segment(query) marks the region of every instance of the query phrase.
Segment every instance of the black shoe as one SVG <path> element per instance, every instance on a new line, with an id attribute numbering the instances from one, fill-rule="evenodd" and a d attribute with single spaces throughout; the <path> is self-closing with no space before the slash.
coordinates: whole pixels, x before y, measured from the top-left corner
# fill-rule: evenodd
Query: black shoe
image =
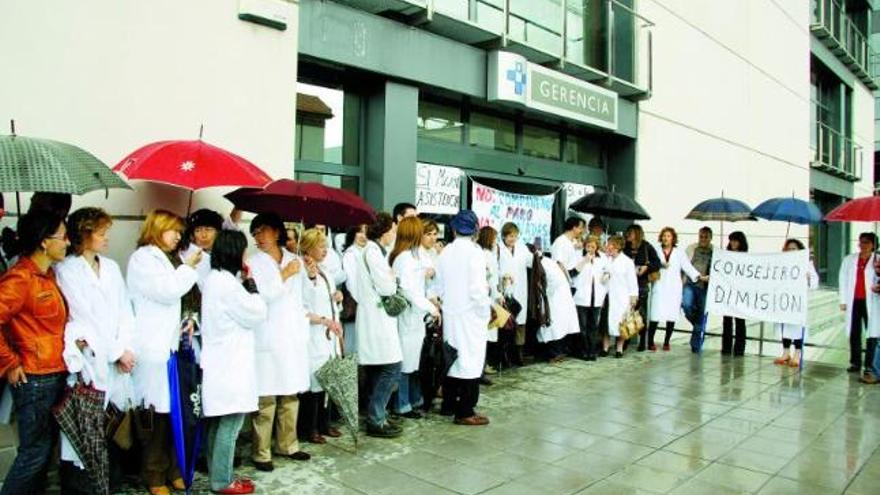
<path id="1" fill-rule="evenodd" d="M 646 347 L 639 345 L 637 348 L 637 352 L 644 352 L 646 351 Z"/>
<path id="2" fill-rule="evenodd" d="M 479 384 L 481 385 L 490 386 L 494 384 L 492 380 L 485 376 L 481 376 L 479 379 Z"/>
<path id="3" fill-rule="evenodd" d="M 586 356 L 584 359 L 587 361 L 595 361 L 597 360 L 597 356 L 594 354 L 593 354 Z"/>
<path id="4" fill-rule="evenodd" d="M 201 457 L 196 460 L 195 470 L 200 473 L 205 474 L 209 473 L 207 460 L 203 457 Z"/>
<path id="5" fill-rule="evenodd" d="M 367 425 L 367 435 L 370 436 L 380 438 L 394 438 L 400 436 L 402 433 L 402 429 L 389 423 L 385 423 L 384 425 L 379 426 Z"/>
<path id="6" fill-rule="evenodd" d="M 307 461 L 311 459 L 311 455 L 302 451 L 298 451 L 291 454 L 282 455 L 282 457 L 297 461 Z"/>
<path id="7" fill-rule="evenodd" d="M 442 407 L 439 413 L 441 416 L 452 416 L 454 415 L 454 411 L 450 409 L 451 410 L 442 409 Z"/>
<path id="8" fill-rule="evenodd" d="M 259 471 L 268 472 L 272 472 L 274 469 L 274 465 L 272 461 L 266 462 L 260 462 L 254 461 L 254 465 L 257 470 Z"/>
<path id="9" fill-rule="evenodd" d="M 847 372 L 852 373 L 857 373 L 861 371 L 861 366 L 850 366 L 847 370 Z"/>
<path id="10" fill-rule="evenodd" d="M 599 357 L 608 357 L 609 355 L 609 351 L 607 350 L 603 350 L 599 353 Z"/>
<path id="11" fill-rule="evenodd" d="M 398 428 L 400 428 L 403 422 L 403 420 L 398 416 L 399 417 L 394 417 L 390 415 L 386 418 L 387 423 Z"/>
<path id="12" fill-rule="evenodd" d="M 408 412 L 401 414 L 402 417 L 410 419 L 422 419 L 423 415 L 417 411 L 416 410 L 412 410 Z"/>
<path id="13" fill-rule="evenodd" d="M 623 352 L 621 352 L 617 351 L 616 353 L 615 351 L 615 358 L 618 359 L 623 357 Z"/>

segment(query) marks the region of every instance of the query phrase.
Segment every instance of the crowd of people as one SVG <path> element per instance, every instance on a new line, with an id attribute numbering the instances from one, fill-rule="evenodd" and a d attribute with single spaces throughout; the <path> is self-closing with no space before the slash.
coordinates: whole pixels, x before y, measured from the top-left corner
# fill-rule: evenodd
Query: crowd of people
<path id="1" fill-rule="evenodd" d="M 274 470 L 273 457 L 309 461 L 299 442 L 321 444 L 342 434 L 333 424 L 338 416 L 315 374 L 332 358 L 357 352 L 366 435 L 388 439 L 403 434 L 402 422 L 437 412 L 464 426 L 486 426 L 490 419 L 476 411 L 481 389 L 499 369 L 522 366 L 532 357 L 557 362 L 570 357 L 591 361 L 610 356 L 621 359 L 629 346 L 640 352 L 671 349 L 671 337 L 681 310 L 692 325 L 691 351 L 700 352 L 706 325 L 705 302 L 713 249 L 711 228 L 701 227 L 697 244 L 681 249 L 675 228 L 662 228 L 656 243 L 647 240 L 641 226 L 631 224 L 622 235 L 608 235 L 602 219 L 569 218 L 548 252 L 521 240 L 519 225 L 480 226 L 475 213 L 463 209 L 446 224 L 449 243 L 442 242 L 440 225 L 404 202 L 370 224 L 354 226 L 336 244 L 321 224 L 301 231 L 270 212 L 257 215 L 248 225 L 256 250 L 248 257 L 248 240 L 235 221 L 203 208 L 185 219 L 162 209 L 147 214 L 124 277 L 116 261 L 106 256 L 113 219 L 100 208 L 85 207 L 68 214 L 70 200 L 37 194 L 31 209 L 19 219 L 15 246 L 3 245 L 4 253 L 17 255 L 0 281 L 0 369 L 12 391 L 20 441 L 18 453 L 0 494 L 40 493 L 59 432 L 50 412 L 67 386 L 82 381 L 106 393 L 105 406 L 135 411 L 141 479 L 153 495 L 184 489 L 170 430 L 169 355 L 183 344 L 199 347 L 202 414 L 207 425 L 206 460 L 211 489 L 220 494 L 253 493 L 254 481 L 234 475 L 235 444 L 246 422 L 252 432 L 252 462 L 258 471 Z M 861 324 L 880 308 L 874 265 L 868 266 L 877 239 L 863 234 L 862 253 L 847 259 L 841 273 L 841 304 L 850 305 L 854 367 L 861 367 Z M 61 480 L 68 493 L 95 493 L 66 481 L 81 479 L 82 461 L 61 433 Z M 743 356 L 747 327 L 743 319 L 724 317 L 721 353 Z M 799 361 L 805 330 L 779 325 L 785 352 L 776 363 L 787 366 Z M 637 312 L 645 324 L 635 339 L 621 334 L 621 325 Z M 742 231 L 729 234 L 727 250 L 748 251 L 748 243 Z M 426 348 L 440 339 L 443 359 L 425 363 Z M 125 457 L 119 446 L 107 441 L 112 469 Z M 805 249 L 801 242 L 791 238 L 783 249 Z M 868 365 L 878 338 L 870 333 Z M 812 270 L 807 281 L 815 287 L 819 277 Z M 654 333 L 665 330 L 659 349 Z"/>

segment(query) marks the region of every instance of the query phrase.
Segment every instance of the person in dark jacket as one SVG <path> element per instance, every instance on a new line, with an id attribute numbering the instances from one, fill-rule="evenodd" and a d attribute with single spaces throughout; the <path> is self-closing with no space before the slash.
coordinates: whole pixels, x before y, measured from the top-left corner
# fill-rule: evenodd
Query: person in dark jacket
<path id="1" fill-rule="evenodd" d="M 744 319 L 725 316 L 723 318 L 722 345 L 722 354 L 726 355 L 732 352 L 734 356 L 744 356 L 746 340 L 746 323 Z M 728 237 L 728 244 L 726 249 L 729 251 L 748 252 L 748 243 L 745 234 L 740 231 L 734 231 Z M 734 336 L 734 326 L 735 328 L 735 339 Z"/>
<path id="2" fill-rule="evenodd" d="M 653 246 L 645 240 L 644 231 L 640 225 L 632 224 L 625 231 L 626 242 L 624 252 L 635 264 L 639 290 L 639 294 L 636 308 L 642 316 L 643 321 L 648 322 L 647 308 L 649 292 L 653 274 L 658 273 L 661 267 L 659 256 Z M 647 327 L 640 331 L 637 351 L 641 352 L 646 350 L 647 338 Z"/>

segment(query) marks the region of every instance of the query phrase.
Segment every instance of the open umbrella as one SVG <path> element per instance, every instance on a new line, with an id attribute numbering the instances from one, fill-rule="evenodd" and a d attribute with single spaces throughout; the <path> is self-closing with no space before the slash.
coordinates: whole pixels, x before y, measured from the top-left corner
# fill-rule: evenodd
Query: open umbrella
<path id="1" fill-rule="evenodd" d="M 210 187 L 232 186 L 262 188 L 271 181 L 271 177 L 255 165 L 241 156 L 208 143 L 202 140 L 203 126 L 197 140 L 174 140 L 154 142 L 137 149 L 121 160 L 113 169 L 133 180 L 142 180 L 166 184 L 190 190 L 190 210 L 193 191 Z"/>
<path id="2" fill-rule="evenodd" d="M 869 196 L 851 200 L 846 202 L 835 208 L 824 217 L 826 221 L 877 222 L 880 222 L 880 196 Z"/>
<path id="3" fill-rule="evenodd" d="M 61 400 L 52 409 L 53 415 L 82 462 L 96 493 L 109 495 L 109 462 L 104 425 L 104 406 L 105 392 L 97 390 L 91 385 L 85 385 L 82 380 L 82 375 L 78 373 L 76 384 L 67 387 Z"/>
<path id="4" fill-rule="evenodd" d="M 724 197 L 722 191 L 722 196 L 718 198 L 709 199 L 699 203 L 686 215 L 686 219 L 705 221 L 719 221 L 721 225 L 719 241 L 719 245 L 723 245 L 724 231 L 724 222 L 728 221 L 732 222 L 748 220 L 753 221 L 757 219 L 752 215 L 752 209 L 744 202 L 734 199 Z"/>
<path id="5" fill-rule="evenodd" d="M 180 342 L 179 350 L 171 354 L 167 364 L 170 393 L 170 414 L 172 435 L 178 464 L 188 494 L 191 489 L 203 431 L 201 397 L 201 369 L 196 360 L 195 352 L 188 336 L 184 333 Z"/>
<path id="6" fill-rule="evenodd" d="M 773 221 L 784 221 L 788 223 L 786 237 L 788 237 L 791 222 L 802 225 L 815 224 L 822 221 L 822 213 L 816 205 L 808 201 L 792 197 L 779 197 L 767 200 L 758 205 L 752 212 L 753 216 Z"/>
<path id="7" fill-rule="evenodd" d="M 318 382 L 339 410 L 346 428 L 352 436 L 356 449 L 358 438 L 359 425 L 358 412 L 358 363 L 356 354 L 344 355 L 344 343 L 340 339 L 340 356 L 332 357 L 320 368 L 316 371 L 315 375 Z"/>
<path id="8" fill-rule="evenodd" d="M 79 195 L 97 190 L 113 188 L 131 189 L 129 185 L 106 165 L 92 154 L 74 145 L 52 140 L 20 136 L 16 134 L 14 121 L 11 121 L 11 135 L 0 136 L 0 192 L 53 192 Z"/>
<path id="9" fill-rule="evenodd" d="M 344 228 L 359 224 L 372 223 L 375 219 L 375 212 L 361 197 L 341 189 L 329 187 L 319 183 L 294 181 L 289 179 L 281 179 L 273 182 L 263 189 L 243 188 L 224 195 L 239 209 L 256 213 L 276 212 L 283 220 L 324 225 L 334 228 Z"/>
<path id="10" fill-rule="evenodd" d="M 587 213 L 621 219 L 640 220 L 648 220 L 650 217 L 643 207 L 633 199 L 623 194 L 610 190 L 601 190 L 585 195 L 570 205 L 568 209 L 583 213 Z"/>

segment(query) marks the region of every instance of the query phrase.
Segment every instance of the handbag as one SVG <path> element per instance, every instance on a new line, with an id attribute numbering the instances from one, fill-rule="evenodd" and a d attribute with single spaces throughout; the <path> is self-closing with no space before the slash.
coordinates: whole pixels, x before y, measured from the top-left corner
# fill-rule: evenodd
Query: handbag
<path id="1" fill-rule="evenodd" d="M 357 309 L 357 303 L 346 287 L 344 285 L 340 288 L 343 295 L 342 307 L 339 316 L 341 322 L 349 323 L 355 320 Z"/>
<path id="2" fill-rule="evenodd" d="M 383 308 L 387 315 L 391 317 L 397 317 L 410 306 L 409 302 L 403 294 L 400 285 L 396 281 L 396 290 L 394 294 L 386 296 L 380 296 L 380 301 L 379 306 Z M 364 252 L 364 262 L 368 272 L 371 276 L 371 270 L 366 258 L 366 249 Z"/>
<path id="3" fill-rule="evenodd" d="M 133 413 L 132 409 L 122 411 L 116 405 L 111 402 L 105 411 L 105 435 L 108 441 L 112 441 L 119 447 L 124 450 L 129 450 L 133 444 L 133 434 L 132 417 Z"/>
<path id="4" fill-rule="evenodd" d="M 645 324 L 639 311 L 631 308 L 624 316 L 619 325 L 619 336 L 625 340 L 628 340 L 639 333 L 644 328 Z"/>

